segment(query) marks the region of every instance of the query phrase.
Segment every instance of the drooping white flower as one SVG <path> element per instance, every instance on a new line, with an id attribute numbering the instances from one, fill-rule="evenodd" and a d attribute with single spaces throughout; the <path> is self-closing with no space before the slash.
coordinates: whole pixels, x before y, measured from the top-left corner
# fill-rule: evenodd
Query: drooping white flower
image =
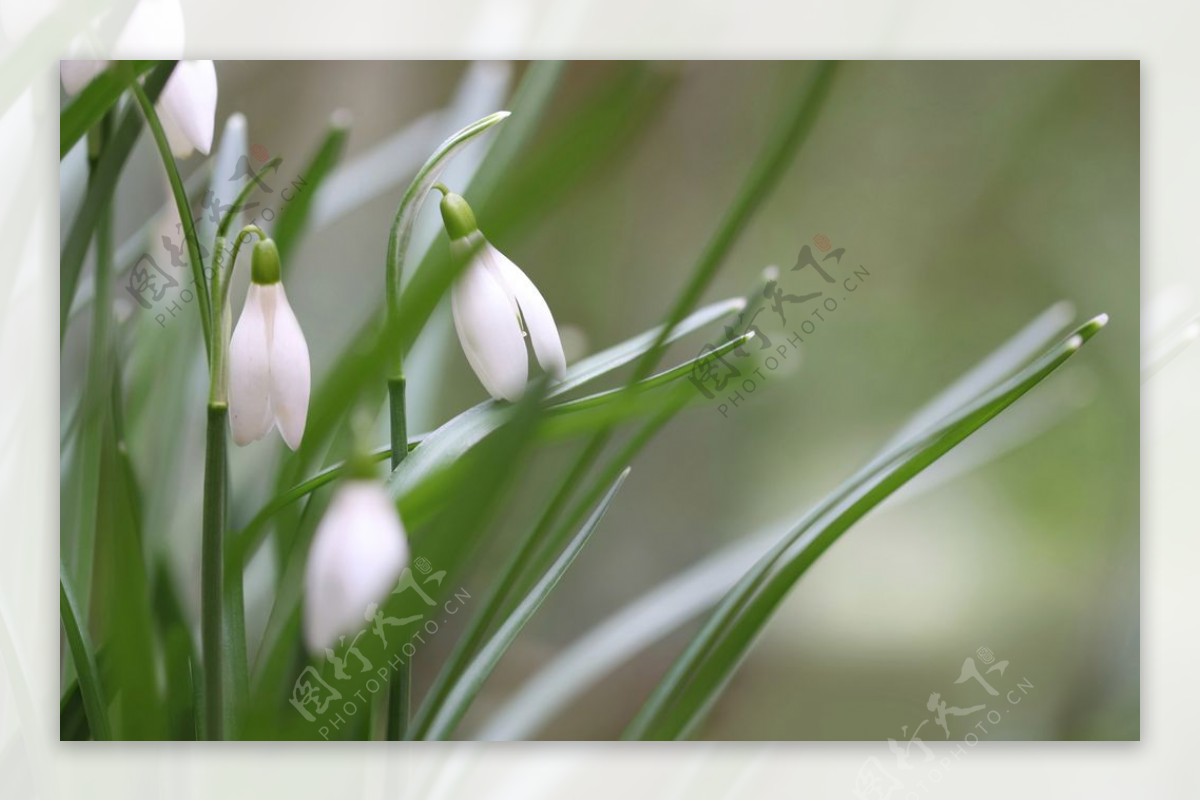
<path id="1" fill-rule="evenodd" d="M 537 363 L 552 377 L 561 378 L 565 372 L 566 362 L 558 329 L 546 301 L 526 274 L 486 240 L 478 229 L 471 209 L 461 196 L 446 191 L 440 207 L 453 254 L 459 259 L 474 251 L 471 261 L 453 286 L 451 295 L 454 324 L 467 360 L 485 388 L 493 397 L 514 402 L 522 397 L 528 378 L 528 356 L 525 341 L 527 332 Z"/>
<path id="2" fill-rule="evenodd" d="M 292 451 L 299 447 L 305 427 L 310 391 L 310 361 L 306 340 L 288 302 L 280 277 L 278 252 L 273 241 L 266 238 L 255 245 L 252 258 L 252 280 L 243 309 L 230 341 L 228 403 L 233 438 L 236 444 L 244 445 L 262 438 L 275 426 Z"/>
<path id="3" fill-rule="evenodd" d="M 213 140 L 218 89 L 214 62 L 210 60 L 179 61 L 164 87 L 156 105 L 160 119 L 174 155 L 179 158 L 186 158 L 196 150 L 206 155 L 210 152 Z"/>
<path id="4" fill-rule="evenodd" d="M 208 155 L 212 147 L 217 96 L 215 65 L 211 60 L 184 60 L 177 64 L 161 93 L 156 108 L 174 155 L 184 159 L 196 150 Z M 115 43 L 112 52 L 117 58 L 178 58 L 183 51 L 184 31 L 182 8 L 177 0 L 142 0 L 136 4 Z M 64 88 L 69 95 L 77 94 L 110 64 L 109 60 L 76 58 L 96 53 L 87 36 L 81 36 L 68 47 L 70 58 L 61 62 L 60 73 Z"/>
<path id="5" fill-rule="evenodd" d="M 340 637 L 364 629 L 369 609 L 384 600 L 394 587 L 408 561 L 408 547 L 405 532 L 394 503 L 380 483 L 367 477 L 348 480 L 338 489 L 316 531 L 306 566 L 304 612 L 304 634 L 308 650 L 317 654 L 336 643 Z"/>
<path id="6" fill-rule="evenodd" d="M 156 104 L 156 109 L 173 153 L 178 158 L 186 158 L 197 150 L 206 155 L 210 152 L 214 135 L 215 115 L 218 90 L 214 62 L 210 60 L 179 61 L 164 87 Z M 61 81 L 68 94 L 77 94 L 95 77 L 107 67 L 108 61 L 88 60 L 63 60 L 60 66 Z"/>

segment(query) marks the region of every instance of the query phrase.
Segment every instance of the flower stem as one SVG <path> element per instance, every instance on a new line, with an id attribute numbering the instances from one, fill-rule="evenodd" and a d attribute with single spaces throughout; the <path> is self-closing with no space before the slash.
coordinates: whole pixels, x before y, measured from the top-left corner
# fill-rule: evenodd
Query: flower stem
<path id="1" fill-rule="evenodd" d="M 405 398 L 406 386 L 406 378 L 401 374 L 389 380 L 388 385 L 390 405 L 390 423 L 391 467 L 393 471 L 407 455 L 407 432 Z"/>
<path id="2" fill-rule="evenodd" d="M 228 410 L 224 403 L 210 403 L 208 407 L 202 528 L 202 633 L 206 739 L 215 740 L 223 739 L 225 735 L 224 723 L 222 647 L 223 637 L 223 609 L 224 535 L 226 512 L 226 434 Z"/>
<path id="3" fill-rule="evenodd" d="M 134 80 L 131 89 L 145 117 L 154 139 L 170 183 L 182 223 L 200 314 L 206 351 L 211 358 L 213 333 L 211 327 L 214 316 L 211 309 L 208 285 L 205 281 L 203 257 L 195 227 L 195 223 L 185 189 L 166 135 L 153 104 L 142 87 Z"/>
<path id="4" fill-rule="evenodd" d="M 406 661 L 402 661 L 393 673 L 389 693 L 387 716 L 387 739 L 392 740 L 404 740 L 409 716 L 411 685 L 411 665 Z M 405 397 L 406 379 L 401 372 L 388 381 L 390 413 L 391 465 L 393 471 L 407 455 L 407 430 Z"/>
<path id="5" fill-rule="evenodd" d="M 417 213 L 428 194 L 435 185 L 444 193 L 448 191 L 444 185 L 436 182 L 447 160 L 458 150 L 479 134 L 508 117 L 508 111 L 502 111 L 487 116 L 458 131 L 439 146 L 414 177 L 398 207 L 389 233 L 385 266 L 386 332 L 396 331 L 401 317 L 401 295 L 404 265 Z M 404 348 L 398 347 L 393 357 L 388 381 L 392 454 L 390 466 L 394 469 L 408 454 L 405 397 L 406 385 L 403 366 Z M 411 665 L 404 663 L 393 673 L 389 696 L 387 729 L 388 739 L 402 740 L 408 725 Z"/>

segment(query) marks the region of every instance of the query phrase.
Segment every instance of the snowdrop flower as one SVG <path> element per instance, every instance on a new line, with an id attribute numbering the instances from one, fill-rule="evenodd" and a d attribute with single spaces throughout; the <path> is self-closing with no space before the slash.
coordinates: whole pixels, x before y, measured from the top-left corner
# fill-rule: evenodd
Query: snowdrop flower
<path id="1" fill-rule="evenodd" d="M 212 146 L 217 96 L 217 85 L 214 62 L 209 59 L 178 62 L 160 95 L 156 107 L 174 155 L 184 159 L 197 150 L 208 155 Z M 183 49 L 184 37 L 182 10 L 177 0 L 142 0 L 134 8 L 113 47 L 113 53 L 120 57 L 126 56 L 177 58 Z M 60 72 L 63 86 L 68 94 L 76 95 L 111 62 L 101 59 L 72 59 L 61 61 Z M 75 41 L 70 48 L 74 55 L 81 55 L 90 50 L 83 41 Z"/>
<path id="2" fill-rule="evenodd" d="M 523 395 L 528 378 L 528 355 L 524 338 L 528 334 L 537 363 L 550 375 L 560 379 L 566 370 L 565 358 L 559 333 L 549 308 L 539 291 L 521 270 L 487 241 L 478 229 L 473 213 L 464 198 L 438 185 L 444 194 L 440 207 L 452 252 L 457 259 L 475 251 L 472 259 L 452 288 L 451 298 L 454 324 L 467 360 L 483 385 L 494 398 L 516 402 Z"/>
<path id="3" fill-rule="evenodd" d="M 218 91 L 214 64 L 212 60 L 179 61 L 161 93 L 156 108 L 173 153 L 177 158 L 187 158 L 197 149 L 205 156 L 210 152 L 214 134 L 214 124 Z"/>
<path id="4" fill-rule="evenodd" d="M 315 533 L 306 568 L 304 614 L 304 632 L 307 648 L 318 655 L 336 643 L 341 636 L 351 634 L 363 628 L 371 607 L 382 602 L 392 590 L 408 562 L 408 546 L 405 532 L 394 503 L 381 483 L 365 476 L 347 481 L 339 488 Z"/>
<path id="5" fill-rule="evenodd" d="M 229 350 L 229 408 L 233 439 L 240 446 L 262 438 L 275 426 L 292 451 L 299 447 L 305 427 L 310 390 L 310 360 L 306 341 L 281 284 L 278 250 L 271 239 L 263 239 L 255 245 L 252 256 L 251 282 L 241 316 L 233 332 Z"/>
<path id="6" fill-rule="evenodd" d="M 186 158 L 196 150 L 207 156 L 212 147 L 217 96 L 217 86 L 214 62 L 210 60 L 179 61 L 162 91 L 156 104 L 156 109 L 173 153 L 178 158 Z M 64 87 L 69 94 L 76 94 L 108 66 L 106 61 L 62 61 L 61 74 Z"/>

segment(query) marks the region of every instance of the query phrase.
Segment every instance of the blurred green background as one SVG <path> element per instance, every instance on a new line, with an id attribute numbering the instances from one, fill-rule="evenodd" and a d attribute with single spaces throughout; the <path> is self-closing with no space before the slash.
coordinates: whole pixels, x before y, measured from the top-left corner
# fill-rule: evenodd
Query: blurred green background
<path id="1" fill-rule="evenodd" d="M 876 511 L 847 534 L 799 583 L 697 735 L 708 739 L 906 739 L 927 718 L 931 692 L 963 708 L 980 699 L 957 680 L 964 660 L 985 647 L 1008 663 L 1003 685 L 1025 679 L 1033 688 L 985 739 L 1137 739 L 1139 735 L 1138 554 L 1139 65 L 1135 62 L 980 62 L 846 62 L 812 134 L 725 264 L 706 300 L 744 294 L 767 264 L 780 266 L 788 293 L 822 289 L 813 271 L 790 272 L 800 250 L 821 234 L 846 255 L 824 265 L 840 279 L 861 265 L 870 276 L 807 336 L 801 350 L 723 415 L 719 398 L 683 412 L 645 451 L 596 537 L 497 671 L 459 733 L 468 737 L 539 667 L 607 616 L 723 546 L 793 521 L 873 454 L 918 407 L 1052 304 L 1069 299 L 1081 317 L 1107 311 L 1113 320 L 1087 351 L 963 447 L 970 468 Z M 659 323 L 758 154 L 781 108 L 807 81 L 809 65 L 771 62 L 623 63 L 571 63 L 554 97 L 546 128 L 595 111 L 594 97 L 605 97 L 605 119 L 620 127 L 619 144 L 586 169 L 561 154 L 573 187 L 532 225 L 493 239 L 541 288 L 563 330 L 570 361 Z M 235 110 L 247 114 L 251 142 L 282 158 L 280 184 L 304 164 L 337 108 L 353 116 L 347 161 L 447 103 L 469 66 L 454 62 L 218 62 L 219 126 Z M 288 291 L 320 375 L 379 298 L 387 229 L 406 180 L 355 211 L 307 234 L 289 267 Z M 550 739 L 616 738 L 696 628 L 694 621 L 609 675 L 540 732 Z M 413 357 L 411 431 L 429 430 L 484 396 L 457 346 L 443 307 Z M 200 490 L 188 467 L 157 516 L 181 578 L 198 598 L 196 515 Z M 490 549 L 499 555 L 534 514 L 573 451 L 567 444 L 543 450 L 522 480 Z M 119 242 L 162 204 L 160 169 L 144 140 L 130 163 L 117 212 Z M 257 476 L 270 447 L 233 452 L 234 485 L 253 501 L 230 510 L 243 523 L 271 487 Z M 756 321 L 777 346 L 811 313 L 811 304 L 788 306 L 786 327 L 769 308 Z M 272 568 L 264 562 L 248 574 L 247 604 L 252 638 L 269 599 L 254 590 Z M 63 356 L 64 398 L 73 365 L 83 358 L 82 342 L 69 342 Z M 694 337 L 672 349 L 667 361 L 694 356 L 705 342 Z M 960 739 L 977 718 L 950 718 L 951 739 Z M 465 583 L 481 599 L 490 576 L 482 571 Z M 526 65 L 493 65 L 513 85 Z M 439 659 L 450 639 L 438 637 L 425 662 Z M 201 452 L 199 423 L 181 446 Z M 931 720 L 919 732 L 924 740 L 944 739 Z"/>

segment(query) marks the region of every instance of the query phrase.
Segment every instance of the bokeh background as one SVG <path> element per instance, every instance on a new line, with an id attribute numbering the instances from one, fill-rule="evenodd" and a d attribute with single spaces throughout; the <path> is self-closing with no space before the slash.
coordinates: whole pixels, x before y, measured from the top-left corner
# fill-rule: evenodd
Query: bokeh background
<path id="1" fill-rule="evenodd" d="M 845 249 L 838 276 L 859 265 L 871 275 L 776 373 L 723 415 L 716 400 L 685 411 L 644 452 L 598 534 L 491 680 L 459 734 L 478 734 L 513 691 L 582 634 L 671 577 L 732 543 L 781 531 L 873 454 L 919 406 L 1048 307 L 1067 299 L 1082 317 L 1108 311 L 1113 321 L 1085 352 L 964 447 L 956 468 L 866 518 L 831 549 L 797 585 L 697 736 L 714 739 L 907 739 L 927 717 L 930 692 L 965 707 L 979 700 L 955 681 L 966 658 L 987 647 L 1033 687 L 986 739 L 1136 739 L 1139 734 L 1138 532 L 1139 70 L 1136 62 L 851 62 L 844 64 L 816 128 L 725 264 L 706 300 L 744 294 L 766 265 L 779 265 L 790 292 L 818 286 L 786 270 L 818 235 Z M 532 224 L 494 240 L 541 288 L 565 333 L 570 359 L 606 347 L 660 321 L 757 155 L 782 104 L 803 87 L 810 65 L 771 62 L 629 63 L 571 63 L 545 120 L 548 130 L 592 112 L 599 96 L 620 128 L 616 146 L 583 166 L 561 154 L 572 186 Z M 282 158 L 281 183 L 305 162 L 338 108 L 353 117 L 345 163 L 367 155 L 406 128 L 428 138 L 426 153 L 445 134 L 428 115 L 444 108 L 470 75 L 514 87 L 526 65 L 443 62 L 218 62 L 218 127 L 233 111 L 247 114 L 251 142 Z M 309 232 L 289 269 L 288 295 L 305 328 L 318 376 L 378 301 L 387 228 L 406 179 L 355 210 Z M 537 733 L 550 739 L 612 739 L 620 732 L 698 625 L 693 621 L 606 677 Z M 412 359 L 412 430 L 428 430 L 482 398 L 442 309 Z M 171 492 L 150 515 L 185 586 L 198 557 L 199 483 L 163 467 Z M 573 454 L 569 444 L 546 449 L 522 478 L 491 548 L 501 555 Z M 160 164 L 142 141 L 122 185 L 117 220 L 120 241 L 164 203 Z M 233 452 L 233 474 L 248 501 L 232 515 L 246 519 L 270 489 L 255 477 L 278 454 L 266 447 Z M 247 578 L 251 636 L 264 617 L 270 564 L 263 558 Z M 63 354 L 63 398 L 82 375 L 83 341 L 70 341 Z M 786 327 L 769 311 L 757 320 L 777 344 L 809 313 L 790 305 Z M 200 424 L 177 423 L 180 450 L 201 453 Z M 669 361 L 694 356 L 705 341 L 693 337 L 668 354 Z M 481 571 L 466 582 L 481 598 L 490 576 Z M 203 387 L 203 370 L 184 365 L 178 375 Z M 965 733 L 966 717 L 950 721 L 953 740 Z M 931 721 L 919 736 L 943 739 Z"/>

